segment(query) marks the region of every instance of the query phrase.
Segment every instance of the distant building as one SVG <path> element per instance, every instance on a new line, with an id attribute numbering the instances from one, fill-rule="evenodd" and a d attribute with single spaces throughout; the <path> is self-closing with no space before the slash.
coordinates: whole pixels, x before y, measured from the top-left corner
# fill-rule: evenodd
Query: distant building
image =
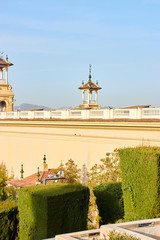
<path id="1" fill-rule="evenodd" d="M 100 107 L 99 105 L 98 107 L 98 90 L 102 89 L 100 88 L 102 87 L 98 86 L 98 82 L 97 80 L 96 84 L 91 81 L 91 66 L 90 64 L 89 71 L 89 78 L 88 82 L 84 84 L 83 80 L 82 82 L 82 86 L 79 87 L 80 90 L 82 90 L 82 105 L 79 106 L 80 109 L 96 109 Z M 93 93 L 95 93 L 95 98 L 93 97 Z"/>
<path id="2" fill-rule="evenodd" d="M 23 173 L 24 173 L 23 169 L 23 165 L 21 165 L 21 172 L 20 170 L 21 175 L 21 179 L 14 179 L 6 182 L 8 187 L 12 187 L 15 189 L 16 189 L 33 186 L 41 184 L 51 184 L 52 182 L 47 180 L 52 180 L 56 182 L 58 182 L 59 179 L 65 179 L 64 176 L 64 171 L 59 171 L 54 177 L 53 175 L 53 171 L 54 173 L 55 169 L 48 169 L 48 165 L 46 162 L 46 157 L 44 154 L 43 163 L 43 170 L 41 171 L 39 171 L 39 166 L 37 173 L 35 173 L 25 178 L 23 178 Z"/>
<path id="3" fill-rule="evenodd" d="M 49 169 L 45 171 L 40 171 L 39 174 L 40 174 L 39 179 L 39 184 L 37 184 L 37 173 L 35 173 L 25 178 L 21 179 L 14 179 L 10 181 L 7 181 L 7 186 L 10 187 L 10 186 L 16 189 L 17 189 L 25 187 L 35 186 L 36 185 L 43 184 L 43 180 L 50 177 L 47 177 L 52 174 L 53 174 L 54 169 Z"/>
<path id="4" fill-rule="evenodd" d="M 12 66 L 13 64 L 8 61 L 8 56 L 6 56 L 6 60 L 4 60 L 1 56 L 0 61 L 0 112 L 4 112 L 13 111 L 13 103 L 14 95 L 11 89 L 12 89 L 11 85 L 8 84 L 8 67 Z"/>

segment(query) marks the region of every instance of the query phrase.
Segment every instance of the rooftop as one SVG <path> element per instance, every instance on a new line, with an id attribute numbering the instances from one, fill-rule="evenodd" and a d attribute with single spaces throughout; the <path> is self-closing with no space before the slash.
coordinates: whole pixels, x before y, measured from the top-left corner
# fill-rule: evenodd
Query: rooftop
<path id="1" fill-rule="evenodd" d="M 102 88 L 100 87 L 96 84 L 95 84 L 90 80 L 85 84 L 84 84 L 78 88 L 81 90 L 88 90 L 86 89 L 93 90 L 99 90 Z"/>
<path id="2" fill-rule="evenodd" d="M 20 180 L 18 179 L 14 179 L 10 181 L 7 181 L 7 185 L 9 186 L 13 186 L 15 188 L 20 188 L 33 186 L 37 185 L 37 173 L 35 173 L 27 177 Z M 48 178 L 48 175 L 52 175 L 54 170 L 55 169 L 49 169 L 46 171 L 41 171 L 39 172 L 40 176 L 39 175 L 39 180 L 41 184 L 43 183 L 43 179 Z"/>
<path id="3" fill-rule="evenodd" d="M 3 58 L 0 58 L 0 67 L 10 66 L 14 65 L 8 61 L 8 57 L 5 61 Z"/>

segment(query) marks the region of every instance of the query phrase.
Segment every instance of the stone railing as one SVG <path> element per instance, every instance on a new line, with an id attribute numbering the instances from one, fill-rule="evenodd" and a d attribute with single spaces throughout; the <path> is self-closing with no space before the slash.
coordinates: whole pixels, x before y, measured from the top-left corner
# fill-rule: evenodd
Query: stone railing
<path id="1" fill-rule="evenodd" d="M 7 84 L 7 80 L 5 79 L 0 79 L 0 84 Z"/>
<path id="2" fill-rule="evenodd" d="M 4 112 L 0 112 L 0 119 L 160 119 L 160 108 L 138 108 L 134 109 L 101 109 L 93 110 L 95 109 L 79 110 L 72 110 L 68 109 L 62 110 L 54 110 L 34 111 L 22 111 Z"/>

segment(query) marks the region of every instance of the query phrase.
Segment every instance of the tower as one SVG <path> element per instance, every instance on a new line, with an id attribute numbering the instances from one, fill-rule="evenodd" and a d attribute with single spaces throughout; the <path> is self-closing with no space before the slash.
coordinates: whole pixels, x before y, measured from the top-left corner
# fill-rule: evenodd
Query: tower
<path id="1" fill-rule="evenodd" d="M 98 107 L 98 90 L 102 89 L 100 88 L 102 87 L 98 86 L 98 80 L 95 85 L 91 80 L 92 76 L 91 75 L 91 65 L 89 65 L 89 78 L 88 82 L 84 84 L 84 82 L 82 82 L 82 86 L 79 87 L 80 90 L 82 90 L 82 105 L 78 106 L 82 109 L 90 108 L 97 109 Z M 93 94 L 93 93 L 95 93 L 95 98 Z"/>
<path id="2" fill-rule="evenodd" d="M 8 56 L 6 56 L 6 60 L 4 60 L 1 56 L 0 61 L 0 112 L 14 111 L 13 110 L 13 101 L 14 95 L 11 89 L 12 89 L 11 85 L 8 84 L 8 67 L 12 66 L 13 64 L 8 61 Z"/>

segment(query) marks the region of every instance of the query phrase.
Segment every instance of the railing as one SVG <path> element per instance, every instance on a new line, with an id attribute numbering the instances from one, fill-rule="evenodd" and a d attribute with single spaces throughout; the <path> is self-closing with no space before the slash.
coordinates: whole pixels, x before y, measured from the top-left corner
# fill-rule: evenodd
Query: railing
<path id="1" fill-rule="evenodd" d="M 89 104 L 97 104 L 96 100 L 91 100 L 90 99 Z"/>
<path id="2" fill-rule="evenodd" d="M 20 118 L 23 119 L 28 118 L 29 112 L 27 111 L 23 111 L 25 112 L 20 112 Z"/>
<path id="3" fill-rule="evenodd" d="M 82 111 L 73 110 L 69 112 L 71 113 L 69 114 L 70 118 L 81 118 L 82 113 L 80 112 Z"/>
<path id="4" fill-rule="evenodd" d="M 90 118 L 104 118 L 104 110 L 91 110 L 90 113 Z"/>
<path id="5" fill-rule="evenodd" d="M 0 79 L 0 84 L 7 84 L 7 80 L 5 79 Z"/>
<path id="6" fill-rule="evenodd" d="M 127 119 L 130 114 L 130 111 L 128 110 L 115 110 L 115 117 L 124 117 L 122 118 L 127 117 Z"/>
<path id="7" fill-rule="evenodd" d="M 83 100 L 83 104 L 92 104 L 97 105 L 97 104 L 96 100 L 88 100 L 90 101 L 86 100 Z"/>
<path id="8" fill-rule="evenodd" d="M 61 118 L 62 113 L 60 112 L 62 111 L 52 111 L 51 114 L 51 118 Z"/>
<path id="9" fill-rule="evenodd" d="M 153 109 L 143 109 L 142 112 L 142 117 L 145 118 L 160 118 L 160 108 L 153 108 L 155 109 L 151 108 Z"/>
<path id="10" fill-rule="evenodd" d="M 57 110 L 31 111 L 22 111 L 4 112 L 0 112 L 0 119 L 160 119 L 160 108 L 136 108 L 134 109 L 88 109 L 72 110 L 68 109 L 62 110 Z"/>

